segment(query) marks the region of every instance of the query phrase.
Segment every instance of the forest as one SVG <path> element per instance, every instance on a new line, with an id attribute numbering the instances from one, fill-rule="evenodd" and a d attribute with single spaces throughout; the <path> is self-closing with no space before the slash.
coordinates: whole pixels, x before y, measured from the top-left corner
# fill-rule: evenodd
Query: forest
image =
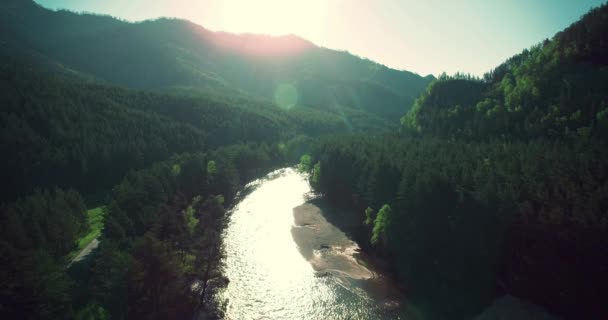
<path id="1" fill-rule="evenodd" d="M 162 89 L 180 87 L 194 88 L 228 96 L 253 95 L 267 100 L 275 98 L 277 82 L 297 88 L 298 98 L 297 105 L 338 112 L 342 106 L 372 114 L 396 124 L 404 111 L 435 77 L 431 75 L 425 77 L 406 71 L 398 71 L 348 53 L 322 48 L 296 36 L 273 37 L 258 35 L 235 35 L 208 30 L 189 21 L 165 18 L 137 23 L 130 23 L 106 16 L 47 10 L 30 0 L 5 0 L 3 5 L 5 13 L 0 23 L 0 33 L 8 44 L 1 49 L 33 55 L 36 60 L 55 63 L 50 68 L 68 69 L 118 85 L 138 89 Z M 248 42 L 259 43 L 259 52 L 253 47 L 246 46 Z M 276 52 L 271 48 L 285 48 Z"/>
<path id="2" fill-rule="evenodd" d="M 78 319 L 103 318 L 186 318 L 200 311 L 218 318 L 221 308 L 213 298 L 213 294 L 225 281 L 221 275 L 223 253 L 219 237 L 226 221 L 225 208 L 230 205 L 243 181 L 248 181 L 285 162 L 288 155 L 276 145 L 236 144 L 207 153 L 185 153 L 155 164 L 146 169 L 132 171 L 113 187 L 107 202 L 100 247 L 85 265 L 78 264 L 65 272 L 66 256 L 72 248 L 74 241 L 86 231 L 85 217 L 86 207 L 82 198 L 76 191 L 56 189 L 35 193 L 3 208 L 2 241 L 3 259 L 12 268 L 3 273 L 2 312 L 9 318 L 74 318 Z M 193 280 L 199 284 L 196 290 L 190 290 Z M 83 272 L 93 274 L 87 277 L 82 276 Z"/>
<path id="3" fill-rule="evenodd" d="M 231 281 L 224 274 L 225 249 L 221 237 L 242 186 L 277 168 L 297 165 L 309 174 L 310 185 L 332 204 L 346 209 L 356 227 L 345 227 L 366 252 L 384 262 L 400 288 L 428 319 L 472 319 L 497 297 L 506 294 L 526 299 L 565 319 L 604 319 L 608 314 L 604 299 L 608 286 L 608 140 L 608 4 L 595 8 L 565 30 L 514 56 L 481 77 L 461 73 L 423 76 L 407 71 L 398 71 L 348 53 L 322 48 L 296 36 L 278 37 L 216 33 L 181 19 L 157 19 L 134 24 L 108 16 L 48 10 L 31 1 L 6 0 L 0 6 L 0 179 L 0 317 L 13 319 L 223 319 L 227 303 L 217 293 Z M 284 57 L 274 52 L 242 52 L 240 44 L 249 41 L 282 44 L 291 51 Z M 83 261 L 73 259 L 94 238 L 100 245 Z M 295 92 L 295 100 L 283 105 L 276 85 Z"/>
<path id="4" fill-rule="evenodd" d="M 3 186 L 1 214 L 3 264 L 1 310 L 8 318 L 36 319 L 41 318 L 171 318 L 203 313 L 218 319 L 221 308 L 212 297 L 214 291 L 221 286 L 221 232 L 226 221 L 225 211 L 242 185 L 278 166 L 293 163 L 310 143 L 306 135 L 367 130 L 385 131 L 392 126 L 365 113 L 347 127 L 347 121 L 332 114 L 315 109 L 298 108 L 283 110 L 263 102 L 207 96 L 203 94 L 181 94 L 138 91 L 46 72 L 37 63 L 12 58 L 2 68 L 2 147 L 6 155 L 2 162 L 2 178 L 9 183 Z M 105 206 L 100 247 L 85 265 L 77 264 L 66 269 L 76 244 L 92 230 L 87 221 L 87 208 Z M 201 281 L 200 290 L 190 291 L 192 281 Z M 149 309 L 160 304 L 166 309 Z M 142 283 L 152 287 L 131 287 Z"/>
<path id="5" fill-rule="evenodd" d="M 399 133 L 377 136 L 338 136 L 324 139 L 313 147 L 311 158 L 312 185 L 332 201 L 355 211 L 359 226 L 350 231 L 370 250 L 392 262 L 391 267 L 413 299 L 419 301 L 430 319 L 466 319 L 474 316 L 497 295 L 508 294 L 529 299 L 568 319 L 602 319 L 608 314 L 602 301 L 608 286 L 606 271 L 608 264 L 608 146 L 606 136 L 608 49 L 604 36 L 608 30 L 608 4 L 591 11 L 555 37 L 517 55 L 480 78 L 464 74 L 442 75 L 428 87 L 403 119 Z"/>

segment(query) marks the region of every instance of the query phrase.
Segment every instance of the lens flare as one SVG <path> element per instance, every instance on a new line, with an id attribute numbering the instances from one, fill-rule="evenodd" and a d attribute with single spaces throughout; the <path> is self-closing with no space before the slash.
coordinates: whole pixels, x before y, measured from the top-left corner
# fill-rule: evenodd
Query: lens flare
<path id="1" fill-rule="evenodd" d="M 294 85 L 290 84 L 283 83 L 278 85 L 275 89 L 274 96 L 275 104 L 284 109 L 290 109 L 297 105 L 299 97 L 298 90 Z"/>

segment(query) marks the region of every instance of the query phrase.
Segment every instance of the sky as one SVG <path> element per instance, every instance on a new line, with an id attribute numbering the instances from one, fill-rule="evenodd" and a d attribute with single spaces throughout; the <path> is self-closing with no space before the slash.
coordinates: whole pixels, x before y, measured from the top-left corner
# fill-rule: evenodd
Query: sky
<path id="1" fill-rule="evenodd" d="M 107 14 L 129 21 L 138 21 L 162 17 L 174 17 L 188 19 L 210 30 L 238 33 L 254 33 L 276 35 L 295 34 L 324 47 L 350 52 L 396 69 L 413 71 L 421 75 L 462 72 L 481 75 L 515 54 L 552 36 L 577 20 L 591 8 L 602 4 L 604 0 L 251 0 L 34 0 L 46 8 Z"/>

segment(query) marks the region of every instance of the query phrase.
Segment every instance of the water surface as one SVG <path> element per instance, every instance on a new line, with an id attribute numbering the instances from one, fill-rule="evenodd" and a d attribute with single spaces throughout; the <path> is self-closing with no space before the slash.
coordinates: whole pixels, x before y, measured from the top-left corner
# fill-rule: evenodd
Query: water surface
<path id="1" fill-rule="evenodd" d="M 311 196 L 311 189 L 304 175 L 291 168 L 276 171 L 261 179 L 250 183 L 242 194 L 240 200 L 232 211 L 230 223 L 225 233 L 227 276 L 231 281 L 223 294 L 229 300 L 226 315 L 228 319 L 400 319 L 393 308 L 388 307 L 386 303 L 370 296 L 369 292 L 363 289 L 365 285 L 364 281 L 325 272 L 317 272 L 304 256 L 294 240 L 292 233 L 295 226 L 293 209 L 305 203 Z"/>

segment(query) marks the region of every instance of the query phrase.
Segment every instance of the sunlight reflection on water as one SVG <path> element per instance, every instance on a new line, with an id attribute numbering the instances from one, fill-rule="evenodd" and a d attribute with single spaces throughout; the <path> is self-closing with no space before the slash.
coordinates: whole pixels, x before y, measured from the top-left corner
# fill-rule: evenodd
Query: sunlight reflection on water
<path id="1" fill-rule="evenodd" d="M 334 277 L 317 277 L 311 266 L 299 252 L 290 231 L 294 221 L 292 209 L 306 201 L 310 195 L 311 189 L 305 177 L 292 168 L 275 171 L 263 179 L 255 181 L 248 186 L 255 189 L 250 193 L 244 196 L 232 211 L 231 221 L 225 233 L 225 241 L 227 254 L 226 265 L 226 276 L 231 280 L 223 295 L 229 300 L 226 317 L 230 319 L 386 319 L 386 315 L 361 289 Z"/>

